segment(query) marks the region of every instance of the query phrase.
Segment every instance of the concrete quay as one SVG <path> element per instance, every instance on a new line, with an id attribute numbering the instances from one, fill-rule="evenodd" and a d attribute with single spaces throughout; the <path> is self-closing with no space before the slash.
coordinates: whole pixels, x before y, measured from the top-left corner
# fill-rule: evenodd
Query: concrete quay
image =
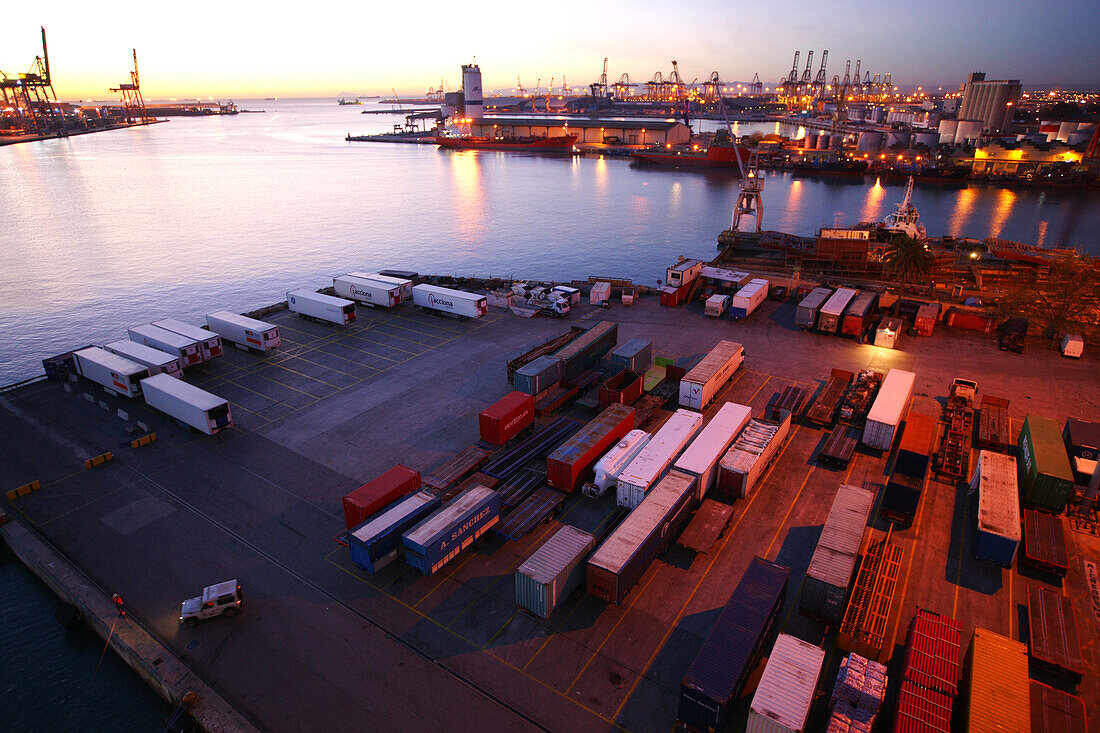
<path id="1" fill-rule="evenodd" d="M 620 342 L 639 336 L 653 340 L 654 352 L 690 366 L 723 337 L 745 344 L 747 360 L 707 413 L 728 400 L 750 405 L 758 416 L 773 395 L 792 383 L 815 390 L 832 368 L 905 368 L 918 374 L 912 410 L 938 414 L 952 377 L 975 377 L 981 391 L 1010 398 L 1013 431 L 1027 413 L 1095 420 L 1100 413 L 1100 372 L 1095 354 L 1074 362 L 1032 343 L 1024 356 L 998 351 L 992 337 L 938 329 L 932 338 L 906 338 L 894 352 L 832 336 L 804 333 L 793 326 L 795 301 L 767 304 L 745 321 L 706 319 L 697 305 L 666 310 L 648 296 L 633 306 L 598 310 L 583 304 L 565 320 L 519 319 L 495 307 L 485 319 L 460 324 L 403 307 L 392 311 L 366 310 L 346 329 L 304 322 L 285 310 L 264 316 L 281 327 L 284 347 L 266 356 L 234 352 L 188 373 L 188 381 L 231 400 L 237 427 L 212 438 L 185 431 L 150 409 L 96 392 L 94 403 L 82 398 L 89 386 L 37 382 L 0 395 L 0 474 L 12 488 L 38 479 L 43 487 L 4 506 L 57 547 L 97 585 L 121 593 L 138 622 L 260 729 L 522 730 L 663 729 L 673 725 L 680 680 L 753 554 L 791 566 L 791 584 L 780 627 L 827 649 L 826 690 L 843 654 L 833 646 L 834 631 L 797 613 L 799 588 L 836 488 L 845 482 L 881 490 L 890 456 L 861 448 L 845 472 L 815 464 L 825 433 L 800 424 L 759 489 L 735 505 L 729 528 L 708 553 L 696 555 L 676 547 L 656 560 L 618 608 L 585 595 L 569 600 L 546 622 L 516 609 L 512 579 L 516 568 L 561 522 L 601 532 L 615 515 L 614 499 L 571 496 L 558 516 L 517 542 L 493 536 L 428 578 L 397 562 L 373 577 L 356 568 L 334 537 L 344 529 L 340 497 L 398 462 L 427 473 L 478 439 L 477 413 L 508 391 L 504 362 L 570 325 L 618 321 Z M 1003 570 L 971 558 L 975 511 L 965 490 L 929 481 L 914 526 L 891 535 L 904 549 L 902 573 L 890 617 L 891 673 L 896 674 L 908 621 L 918 605 L 960 619 L 966 640 L 976 625 L 1026 640 L 1026 585 L 1050 584 L 1073 600 L 1088 669 L 1077 690 L 1094 720 L 1100 719 L 1097 634 L 1083 560 L 1100 560 L 1100 538 L 1065 523 L 1072 565 L 1064 582 L 1024 569 Z M 244 612 L 237 619 L 213 619 L 193 629 L 178 625 L 179 603 L 206 584 L 239 577 L 245 592 Z M 132 450 L 118 406 L 159 433 L 156 443 Z M 83 460 L 113 450 L 115 460 L 86 471 Z M 745 718 L 747 697 L 732 728 Z"/>

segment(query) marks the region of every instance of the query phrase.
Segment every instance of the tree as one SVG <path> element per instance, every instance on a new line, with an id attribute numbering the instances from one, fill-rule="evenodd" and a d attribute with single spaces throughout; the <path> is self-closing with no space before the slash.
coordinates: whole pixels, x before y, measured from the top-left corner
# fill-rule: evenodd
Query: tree
<path id="1" fill-rule="evenodd" d="M 1100 293 L 1100 273 L 1094 263 L 1080 258 L 1073 252 L 1065 252 L 1052 259 L 1048 273 L 1006 295 L 998 304 L 998 312 L 1001 316 L 1019 314 L 1034 320 L 1043 327 L 1053 346 L 1072 322 L 1094 323 L 1096 319 L 1095 311 Z"/>
<path id="2" fill-rule="evenodd" d="M 925 239 L 907 235 L 899 235 L 892 240 L 883 256 L 883 269 L 886 276 L 897 280 L 903 290 L 910 283 L 926 284 L 930 280 L 934 258 L 929 250 Z"/>

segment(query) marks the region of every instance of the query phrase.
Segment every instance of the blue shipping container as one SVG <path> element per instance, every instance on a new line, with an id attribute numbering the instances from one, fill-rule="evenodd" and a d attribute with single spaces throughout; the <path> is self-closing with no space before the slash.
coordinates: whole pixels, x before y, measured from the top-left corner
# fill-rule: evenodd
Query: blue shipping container
<path id="1" fill-rule="evenodd" d="M 610 359 L 612 365 L 632 371 L 643 373 L 652 365 L 652 345 L 650 340 L 641 338 L 635 338 L 618 347 L 611 352 Z"/>
<path id="2" fill-rule="evenodd" d="M 498 522 L 500 517 L 500 499 L 496 492 L 482 486 L 477 486 L 462 493 L 445 506 L 402 535 L 402 542 L 405 547 L 407 564 L 427 575 L 434 574 L 461 551 L 466 548 Z"/>
<path id="3" fill-rule="evenodd" d="M 550 388 L 561 381 L 562 375 L 561 361 L 552 355 L 545 355 L 530 362 L 517 370 L 514 376 L 514 385 L 516 390 L 531 395 L 536 395 Z"/>
<path id="4" fill-rule="evenodd" d="M 401 544 L 402 534 L 438 509 L 441 503 L 439 498 L 426 491 L 419 491 L 403 498 L 372 516 L 348 533 L 349 549 L 352 560 L 358 567 L 373 574 L 388 564 L 396 557 Z"/>
<path id="5" fill-rule="evenodd" d="M 678 720 L 699 731 L 719 731 L 724 729 L 735 700 L 739 698 L 747 679 L 759 662 L 774 630 L 777 616 L 784 603 L 790 570 L 784 566 L 755 556 L 738 584 L 688 671 L 682 683 L 678 712 Z"/>

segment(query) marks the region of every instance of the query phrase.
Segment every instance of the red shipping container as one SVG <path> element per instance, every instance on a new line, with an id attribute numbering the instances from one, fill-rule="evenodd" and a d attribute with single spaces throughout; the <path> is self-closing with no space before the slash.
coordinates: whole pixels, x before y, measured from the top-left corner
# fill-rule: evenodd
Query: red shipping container
<path id="1" fill-rule="evenodd" d="M 619 404 L 630 405 L 641 397 L 644 384 L 644 375 L 628 370 L 623 370 L 612 377 L 599 388 L 599 408 L 603 409 L 612 404 Z"/>
<path id="2" fill-rule="evenodd" d="M 980 311 L 962 310 L 953 307 L 947 314 L 945 320 L 945 325 L 955 328 L 990 333 L 994 330 L 994 319 L 992 315 Z"/>
<path id="3" fill-rule="evenodd" d="M 958 692 L 958 681 L 960 672 L 961 630 L 958 620 L 918 608 L 910 626 L 907 639 L 903 670 L 903 679 L 911 681 L 925 688 L 935 690 L 954 697 Z"/>
<path id="4" fill-rule="evenodd" d="M 670 286 L 664 286 L 660 288 L 660 305 L 668 307 L 675 307 L 681 304 L 686 296 L 691 284 L 687 284 L 678 288 L 674 288 Z"/>
<path id="5" fill-rule="evenodd" d="M 917 312 L 915 320 L 915 327 L 919 335 L 924 336 L 931 336 L 939 316 L 940 306 L 938 303 L 929 303 L 920 307 Z"/>
<path id="6" fill-rule="evenodd" d="M 925 689 L 908 680 L 903 680 L 899 694 L 893 729 L 893 733 L 951 733 L 951 716 L 954 700 L 951 696 L 938 691 Z"/>
<path id="7" fill-rule="evenodd" d="M 517 391 L 513 391 L 479 414 L 480 435 L 483 440 L 496 445 L 503 445 L 531 424 L 535 417 L 534 396 Z"/>
<path id="8" fill-rule="evenodd" d="M 597 460 L 612 446 L 634 428 L 635 409 L 624 405 L 616 404 L 608 407 L 547 458 L 547 478 L 549 486 L 568 493 L 573 493 Z"/>
<path id="9" fill-rule="evenodd" d="M 361 486 L 343 499 L 343 506 L 348 530 L 354 528 L 371 516 L 398 499 L 421 488 L 421 474 L 400 464 Z"/>

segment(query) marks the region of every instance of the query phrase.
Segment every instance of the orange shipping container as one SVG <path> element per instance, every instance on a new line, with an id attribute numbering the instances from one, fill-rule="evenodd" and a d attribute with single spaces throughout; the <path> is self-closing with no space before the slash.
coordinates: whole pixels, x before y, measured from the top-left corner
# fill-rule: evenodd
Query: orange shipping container
<path id="1" fill-rule="evenodd" d="M 967 711 L 967 733 L 1029 733 L 1031 724 L 1030 711 L 1030 696 L 1027 646 L 1017 641 L 980 627 L 975 629 L 967 660 L 969 684 Z"/>

